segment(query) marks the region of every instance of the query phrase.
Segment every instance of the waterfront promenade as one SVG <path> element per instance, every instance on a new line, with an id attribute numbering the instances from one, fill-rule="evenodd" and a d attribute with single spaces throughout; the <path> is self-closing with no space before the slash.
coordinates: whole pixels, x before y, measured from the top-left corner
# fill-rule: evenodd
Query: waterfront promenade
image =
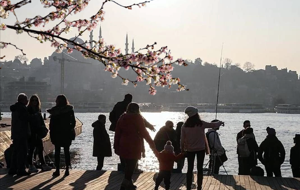
<path id="1" fill-rule="evenodd" d="M 52 171 L 37 173 L 29 176 L 21 177 L 7 175 L 7 169 L 0 169 L 0 190 L 13 189 L 17 190 L 24 189 L 24 190 L 31 189 L 48 189 L 63 190 L 74 189 L 79 190 L 86 189 L 109 190 L 118 190 L 123 179 L 123 175 L 121 172 L 113 171 L 95 171 L 77 170 L 75 169 L 70 171 L 70 175 L 66 177 L 63 174 L 65 170 L 61 170 L 61 176 L 54 178 L 52 176 Z M 248 176 L 226 175 L 213 176 L 204 176 L 203 189 L 208 190 L 228 190 L 226 189 L 249 190 L 253 189 L 262 190 L 270 190 L 268 189 L 281 190 L 300 189 L 300 178 L 274 178 L 264 177 Z M 156 173 L 152 172 L 146 172 L 134 175 L 135 184 L 138 190 L 150 190 L 154 189 Z M 185 190 L 185 174 L 172 174 L 171 185 L 171 190 Z M 197 179 L 195 174 L 194 180 Z M 165 189 L 161 187 L 158 189 Z"/>

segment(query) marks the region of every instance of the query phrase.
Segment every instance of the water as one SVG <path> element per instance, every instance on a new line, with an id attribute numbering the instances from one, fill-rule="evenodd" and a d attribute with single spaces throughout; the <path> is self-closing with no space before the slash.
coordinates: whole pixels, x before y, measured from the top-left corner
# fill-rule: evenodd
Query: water
<path id="1" fill-rule="evenodd" d="M 218 113 L 218 119 L 225 122 L 225 126 L 219 130 L 221 142 L 226 150 L 228 161 L 223 164 L 228 174 L 235 175 L 238 173 L 238 166 L 236 150 L 236 135 L 243 127 L 243 120 L 250 120 L 256 139 L 259 145 L 267 135 L 266 128 L 268 126 L 276 129 L 277 136 L 284 146 L 286 151 L 286 156 L 285 161 L 281 167 L 282 176 L 291 178 L 292 174 L 289 163 L 290 149 L 293 145 L 293 139 L 296 133 L 300 133 L 298 128 L 300 121 L 300 115 L 268 113 L 248 114 L 238 113 Z M 83 131 L 71 145 L 71 150 L 74 154 L 74 158 L 72 160 L 72 167 L 77 169 L 92 170 L 96 169 L 97 162 L 96 158 L 92 156 L 93 142 L 93 129 L 90 125 L 98 118 L 98 113 L 76 113 L 76 117 L 83 122 Z M 176 123 L 180 121 L 184 121 L 188 118 L 184 113 L 178 112 L 164 112 L 160 113 L 141 113 L 150 123 L 154 124 L 157 131 L 162 127 L 167 120 L 173 121 L 176 127 Z M 145 171 L 158 171 L 158 162 L 147 143 L 145 143 L 146 153 L 146 158 L 142 158 L 139 162 L 139 168 Z M 119 158 L 114 152 L 112 157 L 106 157 L 103 169 L 110 170 L 117 170 L 117 163 L 119 162 Z M 210 121 L 214 119 L 215 114 L 211 113 L 200 113 L 201 118 L 205 121 Z M 106 128 L 110 136 L 110 137 L 113 146 L 114 133 L 108 130 L 110 123 L 107 118 Z M 154 139 L 156 132 L 149 131 L 150 136 Z M 226 174 L 224 168 L 220 167 L 220 174 Z M 207 164 L 208 160 L 208 156 L 206 154 L 204 164 Z M 3 117 L 9 116 L 9 113 L 4 113 Z M 187 163 L 185 163 L 184 172 L 186 172 Z M 108 113 L 101 113 L 106 115 L 108 119 Z M 263 167 L 259 161 L 259 166 Z M 176 167 L 176 162 L 173 166 Z"/>

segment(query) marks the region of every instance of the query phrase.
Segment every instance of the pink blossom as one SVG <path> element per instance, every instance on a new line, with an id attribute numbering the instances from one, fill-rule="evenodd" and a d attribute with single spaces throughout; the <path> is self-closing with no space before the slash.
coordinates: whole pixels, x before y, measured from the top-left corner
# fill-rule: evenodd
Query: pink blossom
<path id="1" fill-rule="evenodd" d="M 73 51 L 73 49 L 72 48 L 68 48 L 67 51 L 70 55 Z"/>

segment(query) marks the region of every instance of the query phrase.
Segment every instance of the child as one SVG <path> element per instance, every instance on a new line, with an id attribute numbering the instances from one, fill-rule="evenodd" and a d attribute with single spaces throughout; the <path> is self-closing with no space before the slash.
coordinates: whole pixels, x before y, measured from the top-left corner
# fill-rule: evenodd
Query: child
<path id="1" fill-rule="evenodd" d="M 92 126 L 93 128 L 94 126 L 93 135 L 94 139 L 93 150 L 93 156 L 96 157 L 97 157 L 98 164 L 96 170 L 102 170 L 104 159 L 104 157 L 108 157 L 112 156 L 111 146 L 110 139 L 105 127 L 106 120 L 106 116 L 101 114 L 98 116 L 98 120 L 93 123 Z"/>
<path id="2" fill-rule="evenodd" d="M 159 153 L 156 155 L 159 161 L 159 173 L 157 179 L 156 177 L 155 190 L 158 190 L 158 188 L 163 179 L 164 181 L 166 190 L 169 190 L 170 186 L 171 172 L 173 168 L 174 161 L 177 161 L 184 157 L 184 156 L 183 152 L 176 156 L 174 152 L 174 148 L 171 141 L 167 141 L 164 147 L 164 150 Z"/>

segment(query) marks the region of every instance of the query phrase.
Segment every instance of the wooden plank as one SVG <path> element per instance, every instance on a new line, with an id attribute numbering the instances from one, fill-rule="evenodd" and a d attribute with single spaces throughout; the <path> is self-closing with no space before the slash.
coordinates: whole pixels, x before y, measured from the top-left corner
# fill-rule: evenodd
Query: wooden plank
<path id="1" fill-rule="evenodd" d="M 8 170 L 0 169 L 0 189 L 9 189 L 13 190 L 24 189 L 48 189 L 63 190 L 76 189 L 80 190 L 85 189 L 97 189 L 114 190 L 119 189 L 124 177 L 123 173 L 115 171 L 94 171 L 74 170 L 70 170 L 70 175 L 66 177 L 63 175 L 64 171 L 61 172 L 61 176 L 52 179 L 52 171 L 42 172 L 28 176 L 20 177 L 13 177 L 6 174 Z M 259 190 L 272 189 L 280 190 L 281 189 L 300 189 L 300 179 L 292 178 L 275 178 L 251 176 L 204 176 L 202 189 L 214 190 L 218 189 L 222 190 L 226 189 L 238 189 L 242 190 L 255 189 Z M 134 175 L 133 178 L 136 179 L 135 185 L 137 185 L 139 190 L 148 190 L 154 188 L 155 184 L 154 172 L 143 172 L 143 173 Z M 172 174 L 171 183 L 171 189 L 182 190 L 187 188 L 183 186 L 186 178 L 186 174 Z M 159 189 L 164 189 L 163 187 L 159 187 Z M 196 179 L 196 173 L 194 178 Z"/>

